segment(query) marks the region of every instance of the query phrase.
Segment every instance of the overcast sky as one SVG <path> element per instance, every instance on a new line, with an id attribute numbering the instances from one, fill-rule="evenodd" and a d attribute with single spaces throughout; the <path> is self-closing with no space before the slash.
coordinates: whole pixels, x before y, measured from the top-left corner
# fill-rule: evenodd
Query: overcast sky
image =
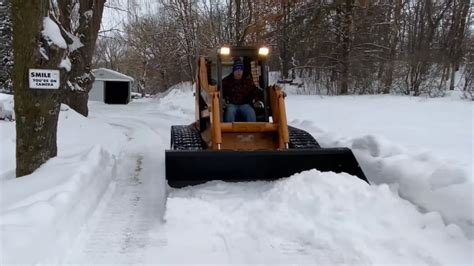
<path id="1" fill-rule="evenodd" d="M 143 14 L 150 13 L 154 12 L 157 8 L 157 0 L 108 0 L 104 9 L 101 31 L 106 31 L 112 29 L 122 29 L 124 25 L 127 21 L 130 10 L 137 10 L 138 14 Z"/>

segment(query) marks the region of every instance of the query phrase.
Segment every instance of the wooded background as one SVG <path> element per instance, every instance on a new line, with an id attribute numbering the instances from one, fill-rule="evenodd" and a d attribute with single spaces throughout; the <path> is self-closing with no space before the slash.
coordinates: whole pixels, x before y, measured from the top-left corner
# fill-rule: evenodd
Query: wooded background
<path id="1" fill-rule="evenodd" d="M 115 10 L 115 21 L 121 21 L 119 25 L 103 28 L 99 35 L 93 66 L 110 68 L 132 76 L 137 80 L 135 90 L 150 93 L 162 92 L 178 82 L 193 80 L 195 76 L 195 59 L 200 54 L 205 54 L 225 44 L 240 45 L 265 44 L 271 48 L 270 66 L 272 71 L 280 71 L 282 79 L 300 77 L 305 84 L 300 93 L 341 94 L 399 93 L 413 95 L 442 96 L 447 89 L 452 89 L 456 86 L 472 95 L 473 80 L 474 44 L 473 6 L 469 0 L 381 0 L 377 1 L 359 0 L 192 0 L 108 0 L 104 8 Z M 8 68 L 12 65 L 7 48 L 11 35 L 8 29 L 9 21 L 3 18 L 0 28 L 2 66 L 0 72 L 0 81 L 5 90 L 9 87 Z M 1 0 L 0 12 L 4 12 L 9 0 Z"/>
<path id="2" fill-rule="evenodd" d="M 118 1 L 108 3 L 110 8 L 120 8 L 126 20 L 124 29 L 111 29 L 102 33 L 98 43 L 95 64 L 123 72 L 136 78 L 138 87 L 152 93 L 165 90 L 177 82 L 192 80 L 194 76 L 194 63 L 198 54 L 204 54 L 225 44 L 238 45 L 264 44 L 269 46 L 272 52 L 270 63 L 271 71 L 280 71 L 282 78 L 302 77 L 306 85 L 303 93 L 346 94 L 401 93 L 405 94 L 438 96 L 457 86 L 467 91 L 472 90 L 473 82 L 474 41 L 472 5 L 469 0 L 418 0 L 398 0 L 362 1 L 356 0 L 260 0 L 256 1 L 246 0 L 160 0 L 148 6 L 145 13 L 138 0 Z"/>

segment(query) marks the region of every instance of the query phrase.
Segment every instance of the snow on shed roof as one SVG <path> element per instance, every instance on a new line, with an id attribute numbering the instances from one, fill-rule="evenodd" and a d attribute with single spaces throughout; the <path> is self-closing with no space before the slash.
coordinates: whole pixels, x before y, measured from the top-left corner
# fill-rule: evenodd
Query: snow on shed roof
<path id="1" fill-rule="evenodd" d="M 131 77 L 116 71 L 110 69 L 104 68 L 100 68 L 98 69 L 93 69 L 92 72 L 95 76 L 95 80 L 110 81 L 128 81 L 132 82 L 135 80 Z"/>

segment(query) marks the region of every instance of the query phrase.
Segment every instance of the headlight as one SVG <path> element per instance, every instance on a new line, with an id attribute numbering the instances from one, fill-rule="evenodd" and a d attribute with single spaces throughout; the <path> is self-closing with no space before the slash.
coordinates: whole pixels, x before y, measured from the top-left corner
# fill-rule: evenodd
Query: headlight
<path id="1" fill-rule="evenodd" d="M 265 47 L 260 47 L 262 48 L 259 48 L 258 54 L 260 55 L 267 56 L 269 53 L 269 48 Z"/>
<path id="2" fill-rule="evenodd" d="M 230 53 L 230 48 L 228 47 L 221 47 L 219 51 L 219 54 L 224 55 L 229 55 Z"/>

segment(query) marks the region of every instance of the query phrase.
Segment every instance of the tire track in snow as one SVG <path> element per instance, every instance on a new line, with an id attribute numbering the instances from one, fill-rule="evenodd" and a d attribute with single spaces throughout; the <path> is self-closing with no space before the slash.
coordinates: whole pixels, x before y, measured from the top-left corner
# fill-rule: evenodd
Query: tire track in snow
<path id="1" fill-rule="evenodd" d="M 150 126 L 138 118 L 121 119 L 109 119 L 109 124 L 124 129 L 124 134 L 128 136 L 128 140 L 119 159 L 118 175 L 113 185 L 114 189 L 102 210 L 96 212 L 86 228 L 82 233 L 66 258 L 65 263 L 140 263 L 149 241 L 150 230 L 162 222 L 164 209 L 165 195 L 164 177 L 160 177 L 164 172 L 164 155 L 161 154 L 163 143 L 166 139 Z"/>

